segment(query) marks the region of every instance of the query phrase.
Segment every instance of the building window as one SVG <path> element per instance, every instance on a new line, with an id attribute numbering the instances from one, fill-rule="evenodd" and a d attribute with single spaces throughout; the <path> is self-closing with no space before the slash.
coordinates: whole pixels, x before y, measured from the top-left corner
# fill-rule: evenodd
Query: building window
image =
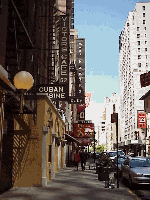
<path id="1" fill-rule="evenodd" d="M 147 48 L 145 48 L 145 51 L 147 51 Z"/>
<path id="2" fill-rule="evenodd" d="M 148 63 L 146 63 L 146 67 L 148 67 Z"/>
<path id="3" fill-rule="evenodd" d="M 145 44 L 147 44 L 147 41 L 145 41 Z"/>
<path id="4" fill-rule="evenodd" d="M 140 34 L 137 34 L 137 38 L 140 38 Z"/>
<path id="5" fill-rule="evenodd" d="M 145 17 L 145 13 L 143 13 L 143 17 Z"/>
<path id="6" fill-rule="evenodd" d="M 140 45 L 140 41 L 138 41 L 138 45 Z"/>
<path id="7" fill-rule="evenodd" d="M 138 48 L 138 52 L 140 52 L 140 48 Z"/>
<path id="8" fill-rule="evenodd" d="M 146 30 L 146 27 L 144 27 L 144 30 Z"/>
<path id="9" fill-rule="evenodd" d="M 129 25 L 129 23 L 127 23 L 127 28 Z"/>
<path id="10" fill-rule="evenodd" d="M 138 63 L 138 67 L 141 67 L 141 63 Z"/>
<path id="11" fill-rule="evenodd" d="M 138 59 L 141 59 L 141 55 L 138 55 Z"/>
<path id="12" fill-rule="evenodd" d="M 145 24 L 145 20 L 143 20 L 143 24 Z"/>
<path id="13" fill-rule="evenodd" d="M 145 6 L 142 6 L 143 10 L 145 10 Z"/>
<path id="14" fill-rule="evenodd" d="M 137 31 L 139 31 L 139 27 L 137 27 Z"/>
<path id="15" fill-rule="evenodd" d="M 147 36 L 145 33 L 145 38 Z"/>
<path id="16" fill-rule="evenodd" d="M 146 54 L 146 58 L 147 60 L 147 56 Z"/>

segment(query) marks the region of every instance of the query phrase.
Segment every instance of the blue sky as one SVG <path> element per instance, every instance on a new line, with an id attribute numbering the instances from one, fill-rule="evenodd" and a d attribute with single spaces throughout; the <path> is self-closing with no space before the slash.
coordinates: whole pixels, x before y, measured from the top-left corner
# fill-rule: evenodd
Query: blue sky
<path id="1" fill-rule="evenodd" d="M 73 28 L 78 29 L 78 38 L 86 38 L 86 92 L 92 92 L 92 100 L 97 103 L 104 103 L 104 97 L 110 97 L 113 92 L 119 93 L 119 56 L 119 36 L 124 26 L 126 20 L 128 16 L 129 12 L 133 10 L 137 1 L 133 0 L 104 0 L 106 1 L 98 0 L 74 0 L 75 9 L 74 13 L 75 27 Z"/>

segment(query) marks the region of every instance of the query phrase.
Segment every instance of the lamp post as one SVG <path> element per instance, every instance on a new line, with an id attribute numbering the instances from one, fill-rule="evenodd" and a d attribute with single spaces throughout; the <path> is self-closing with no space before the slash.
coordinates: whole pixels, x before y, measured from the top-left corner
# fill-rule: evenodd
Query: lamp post
<path id="1" fill-rule="evenodd" d="M 95 162 L 95 156 L 96 158 L 95 151 L 95 136 L 96 132 L 94 130 L 94 164 Z"/>
<path id="2" fill-rule="evenodd" d="M 13 81 L 14 81 L 14 85 L 18 90 L 20 93 L 21 98 L 19 99 L 21 99 L 20 106 L 20 113 L 23 114 L 23 103 L 24 105 L 23 98 L 23 94 L 27 91 L 33 86 L 34 80 L 32 76 L 29 72 L 24 71 L 20 71 L 20 72 L 16 74 Z"/>

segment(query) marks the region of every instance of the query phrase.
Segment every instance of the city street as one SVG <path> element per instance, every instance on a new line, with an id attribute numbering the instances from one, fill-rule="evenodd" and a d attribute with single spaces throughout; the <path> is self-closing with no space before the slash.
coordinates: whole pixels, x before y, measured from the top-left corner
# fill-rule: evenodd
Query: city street
<path id="1" fill-rule="evenodd" d="M 44 188 L 40 187 L 21 188 L 17 187 L 10 190 L 0 195 L 0 199 L 3 200 L 9 199 L 13 200 L 17 199 L 22 200 L 27 199 L 31 200 L 35 199 L 40 200 L 46 200 L 48 199 L 55 200 L 59 199 L 72 200 L 76 199 L 81 200 L 105 199 L 110 200 L 137 200 L 141 199 L 139 198 L 130 190 L 125 186 L 120 183 L 120 187 L 118 188 L 111 189 L 109 188 L 105 188 L 105 181 L 100 181 L 98 180 L 98 176 L 93 169 L 89 170 L 87 165 L 86 167 L 86 171 L 82 171 L 80 166 L 78 171 L 73 167 L 67 168 L 61 172 L 56 174 L 56 179 L 54 180 L 49 181 L 47 187 Z"/>

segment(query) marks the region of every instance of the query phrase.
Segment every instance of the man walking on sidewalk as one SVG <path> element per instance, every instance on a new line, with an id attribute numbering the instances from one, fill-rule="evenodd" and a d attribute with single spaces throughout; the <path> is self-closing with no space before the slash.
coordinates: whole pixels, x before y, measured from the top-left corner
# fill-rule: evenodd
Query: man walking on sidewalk
<path id="1" fill-rule="evenodd" d="M 78 164 L 80 160 L 80 156 L 77 150 L 75 155 L 74 153 L 74 158 L 75 166 L 77 166 L 77 171 L 78 169 Z"/>
<path id="2" fill-rule="evenodd" d="M 81 162 L 82 171 L 85 170 L 86 159 L 86 155 L 83 149 L 82 149 L 80 154 L 80 158 Z"/>

